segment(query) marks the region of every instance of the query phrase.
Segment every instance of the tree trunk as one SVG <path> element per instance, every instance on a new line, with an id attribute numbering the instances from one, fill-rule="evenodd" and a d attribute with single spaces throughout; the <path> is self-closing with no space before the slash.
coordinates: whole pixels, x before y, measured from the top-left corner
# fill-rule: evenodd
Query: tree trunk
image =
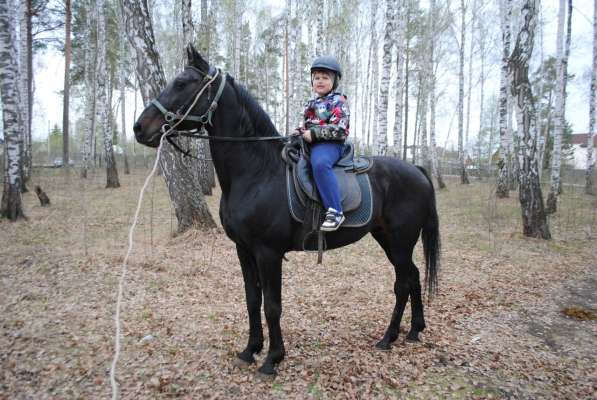
<path id="1" fill-rule="evenodd" d="M 0 92 L 2 103 L 3 129 L 4 137 L 4 181 L 2 199 L 0 203 L 0 215 L 14 221 L 25 217 L 21 195 L 22 175 L 22 152 L 21 148 L 23 144 L 22 135 L 23 131 L 19 125 L 19 117 L 18 78 L 18 73 L 15 20 L 11 14 L 11 6 L 8 1 L 0 1 Z"/>
<path id="2" fill-rule="evenodd" d="M 473 72 L 472 74 L 473 66 L 473 55 L 475 48 L 474 43 L 475 45 L 475 28 L 476 18 L 477 4 L 477 0 L 473 0 L 471 11 L 470 30 L 468 73 L 467 97 L 466 124 L 464 144 L 465 149 L 469 150 L 470 132 L 470 110 L 472 94 L 472 80 Z"/>
<path id="3" fill-rule="evenodd" d="M 377 126 L 375 122 L 379 115 L 379 70 L 378 47 L 377 24 L 377 4 L 372 1 L 372 17 L 373 19 L 372 24 L 371 37 L 372 57 L 373 55 L 371 77 L 372 79 L 370 96 L 370 104 L 372 105 L 373 113 L 369 115 L 371 125 L 372 137 L 377 136 Z M 368 144 L 373 142 L 368 140 Z"/>
<path id="4" fill-rule="evenodd" d="M 92 36 L 91 31 L 94 21 L 91 2 L 87 2 L 87 8 L 85 16 L 84 25 L 83 40 L 82 44 L 84 56 L 84 76 L 85 86 L 84 90 L 85 94 L 84 114 L 82 160 L 81 172 L 80 174 L 81 178 L 87 178 L 92 152 L 92 144 L 94 136 L 95 126 L 96 102 L 95 91 L 96 80 L 95 55 L 98 51 L 91 51 L 97 49 L 97 42 L 91 44 Z"/>
<path id="5" fill-rule="evenodd" d="M 70 82 L 70 70 L 72 46 L 71 45 L 71 22 L 72 18 L 71 5 L 71 0 L 65 0 L 65 45 L 64 49 L 65 61 L 63 99 L 63 116 L 62 120 L 63 138 L 63 153 L 62 155 L 64 168 L 69 168 L 69 126 Z"/>
<path id="6" fill-rule="evenodd" d="M 403 143 L 403 154 L 402 159 L 406 161 L 407 160 L 408 136 L 408 127 L 409 105 L 409 84 L 410 70 L 409 72 L 410 64 L 410 34 L 409 30 L 410 18 L 410 5 L 407 5 L 406 15 L 405 34 L 406 38 L 405 55 L 405 61 L 404 100 L 404 120 Z"/>
<path id="7" fill-rule="evenodd" d="M 524 236 L 546 239 L 551 238 L 543 201 L 540 183 L 537 168 L 537 145 L 536 118 L 534 101 L 528 76 L 529 61 L 533 50 L 533 40 L 535 28 L 535 0 L 524 0 L 521 13 L 524 18 L 518 34 L 515 47 L 509 62 L 509 70 L 512 77 L 512 93 L 515 100 L 518 124 L 518 133 L 520 140 L 520 151 L 522 158 L 519 179 L 519 198 L 521 206 Z"/>
<path id="8" fill-rule="evenodd" d="M 124 174 L 126 175 L 130 174 L 130 169 L 128 157 L 126 126 L 127 128 L 126 119 L 126 98 L 125 94 L 126 90 L 126 65 L 125 61 L 128 54 L 126 46 L 126 38 L 123 30 L 119 30 L 119 52 L 120 52 L 118 73 L 119 75 L 118 83 L 120 91 L 121 130 L 120 144 L 123 152 L 124 166 Z M 120 23 L 123 24 L 124 22 L 122 15 L 120 12 Z"/>
<path id="9" fill-rule="evenodd" d="M 405 25 L 405 9 L 403 1 L 398 1 L 395 17 L 396 25 L 396 50 L 397 48 L 396 62 L 397 74 L 394 83 L 394 91 L 396 95 L 395 114 L 395 119 L 393 135 L 394 144 L 393 147 L 393 156 L 399 158 L 401 157 L 402 142 L 402 132 L 403 100 L 404 92 L 403 88 L 404 80 L 404 55 Z"/>
<path id="10" fill-rule="evenodd" d="M 502 54 L 500 74 L 499 116 L 499 130 L 500 140 L 497 187 L 496 192 L 498 198 L 504 198 L 509 197 L 509 158 L 510 150 L 508 140 L 508 120 L 509 114 L 508 99 L 508 95 L 510 84 L 508 73 L 509 68 L 508 64 L 510 53 L 510 26 L 512 7 L 512 0 L 506 0 L 505 4 L 502 3 L 500 7 L 500 15 L 502 39 Z"/>
<path id="11" fill-rule="evenodd" d="M 107 93 L 109 89 L 107 83 L 109 77 L 107 69 L 106 29 L 105 12 L 105 0 L 97 0 L 96 4 L 97 10 L 97 17 L 98 31 L 97 35 L 98 45 L 98 58 L 97 62 L 98 68 L 98 107 L 104 134 L 104 152 L 105 156 L 107 180 L 106 181 L 106 188 L 116 188 L 120 187 L 114 154 L 112 138 L 113 133 L 112 131 L 111 106 L 110 97 Z"/>
<path id="12" fill-rule="evenodd" d="M 209 55 L 210 40 L 209 36 L 208 15 L 208 7 L 207 0 L 201 0 L 201 28 L 200 45 L 200 49 L 201 53 L 205 55 L 209 60 L 210 53 Z"/>
<path id="13" fill-rule="evenodd" d="M 562 141 L 566 123 L 565 116 L 567 69 L 570 45 L 572 4 L 572 0 L 568 0 L 568 24 L 565 45 L 565 49 L 563 52 L 564 32 L 564 20 L 566 12 L 566 4 L 565 0 L 560 0 L 560 7 L 558 17 L 557 42 L 557 61 L 556 104 L 556 115 L 554 123 L 554 140 L 552 154 L 552 163 L 550 191 L 547 200 L 546 212 L 550 214 L 556 212 L 557 208 L 557 197 L 561 192 L 561 155 Z"/>
<path id="14" fill-rule="evenodd" d="M 593 57 L 591 77 L 590 92 L 589 123 L 589 131 L 587 139 L 587 157 L 585 183 L 585 193 L 591 195 L 595 195 L 593 177 L 593 172 L 595 163 L 593 159 L 593 150 L 595 131 L 595 121 L 596 117 L 595 108 L 597 84 L 597 0 L 594 0 L 593 34 Z"/>
<path id="15" fill-rule="evenodd" d="M 155 40 L 146 1 L 137 2 L 130 0 L 120 0 L 120 4 L 125 20 L 125 26 L 129 42 L 135 50 L 136 56 L 136 70 L 139 77 L 139 85 L 144 103 L 148 104 L 151 99 L 156 97 L 166 85 L 165 79 L 159 56 L 155 48 Z M 182 232 L 193 225 L 216 227 L 203 196 L 202 190 L 188 186 L 188 182 L 192 182 L 192 172 L 184 165 L 182 156 L 166 142 L 161 152 L 160 161 L 170 196 L 174 206 L 178 222 L 178 231 Z"/>
<path id="16" fill-rule="evenodd" d="M 465 161 L 465 157 L 463 145 L 464 127 L 464 60 L 465 38 L 465 32 L 466 28 L 465 23 L 465 15 L 466 11 L 464 3 L 464 0 L 461 0 L 461 32 L 459 54 L 459 89 L 458 112 L 458 149 L 459 165 L 462 184 L 469 184 L 468 174 L 466 168 Z"/>
<path id="17" fill-rule="evenodd" d="M 379 97 L 379 110 L 377 122 L 377 127 L 374 139 L 376 154 L 382 156 L 386 155 L 387 150 L 388 124 L 388 94 L 390 79 L 390 75 L 393 41 L 393 37 L 395 29 L 394 24 L 394 0 L 386 0 L 385 23 L 382 63 L 381 83 Z"/>
<path id="18" fill-rule="evenodd" d="M 432 173 L 436 178 L 440 189 L 446 188 L 443 178 L 439 169 L 436 142 L 435 122 L 436 112 L 436 100 L 435 87 L 436 83 L 435 64 L 435 46 L 436 38 L 435 34 L 436 30 L 435 25 L 435 21 L 437 13 L 436 2 L 435 0 L 430 0 L 430 30 L 429 65 L 429 86 L 430 108 L 430 143 L 431 167 Z"/>
<path id="19" fill-rule="evenodd" d="M 29 70 L 30 65 L 29 38 L 31 27 L 31 0 L 25 0 L 20 2 L 19 13 L 19 27 L 20 31 L 19 46 L 19 85 L 21 118 L 23 129 L 23 142 L 22 153 L 23 157 L 22 166 L 23 172 L 22 191 L 26 192 L 26 182 L 30 179 L 32 162 L 31 157 L 31 107 L 29 78 L 31 74 Z"/>

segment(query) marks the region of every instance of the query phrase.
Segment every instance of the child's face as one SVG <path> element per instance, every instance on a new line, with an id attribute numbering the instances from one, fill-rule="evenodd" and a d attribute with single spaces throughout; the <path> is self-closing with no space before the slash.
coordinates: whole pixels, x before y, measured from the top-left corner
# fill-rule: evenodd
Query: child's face
<path id="1" fill-rule="evenodd" d="M 312 76 L 313 88 L 314 92 L 321 96 L 325 95 L 331 91 L 333 86 L 333 78 L 332 74 L 327 72 L 321 71 L 315 71 Z"/>

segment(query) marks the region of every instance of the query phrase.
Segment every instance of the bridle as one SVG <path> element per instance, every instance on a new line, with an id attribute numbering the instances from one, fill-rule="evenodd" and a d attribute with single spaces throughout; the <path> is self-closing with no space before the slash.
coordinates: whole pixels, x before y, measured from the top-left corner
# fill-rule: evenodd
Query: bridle
<path id="1" fill-rule="evenodd" d="M 169 111 L 161 104 L 157 98 L 150 101 L 164 116 L 166 123 L 162 125 L 161 130 L 162 134 L 166 135 L 166 139 L 173 147 L 184 155 L 194 158 L 189 151 L 183 150 L 172 138 L 182 136 L 219 142 L 244 142 L 267 141 L 287 141 L 289 137 L 283 136 L 247 137 L 215 136 L 209 136 L 206 129 L 206 125 L 213 126 L 212 119 L 213 114 L 217 108 L 226 83 L 227 74 L 211 65 L 208 74 L 193 66 L 188 66 L 184 69 L 191 69 L 203 75 L 202 86 L 193 97 L 193 101 L 187 108 L 186 112 L 182 113 L 184 106 L 175 112 Z M 220 76 L 220 83 L 217 91 L 207 110 L 202 115 L 189 115 L 206 89 L 210 98 L 211 86 L 218 76 Z M 177 130 L 176 127 L 185 120 L 196 122 L 201 126 L 197 128 L 189 130 Z"/>

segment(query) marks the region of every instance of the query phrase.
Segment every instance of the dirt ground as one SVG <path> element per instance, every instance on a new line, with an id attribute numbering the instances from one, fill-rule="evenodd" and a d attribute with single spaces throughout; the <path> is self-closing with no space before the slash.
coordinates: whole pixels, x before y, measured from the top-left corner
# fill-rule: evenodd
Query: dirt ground
<path id="1" fill-rule="evenodd" d="M 427 327 L 419 344 L 404 341 L 411 313 L 404 315 L 400 338 L 388 353 L 373 349 L 388 324 L 393 304 L 393 270 L 382 251 L 370 236 L 349 247 L 325 253 L 323 265 L 317 265 L 315 254 L 289 253 L 284 263 L 282 326 L 287 353 L 273 382 L 259 380 L 254 366 L 244 370 L 234 366 L 235 353 L 246 345 L 248 326 L 242 279 L 233 244 L 220 232 L 189 232 L 174 238 L 176 223 L 162 179 L 156 178 L 146 193 L 125 286 L 121 320 L 123 325 L 122 350 L 117 372 L 123 399 L 158 398 L 445 398 L 582 399 L 597 398 L 597 226 L 597 199 L 582 195 L 582 188 L 565 187 L 558 214 L 549 219 L 554 239 L 549 242 L 522 237 L 517 194 L 499 202 L 492 195 L 494 183 L 476 181 L 465 187 L 449 180 L 449 190 L 438 193 L 443 250 L 439 294 L 426 308 Z M 51 198 L 52 207 L 42 209 L 32 193 L 24 194 L 28 222 L 0 222 L 0 399 L 31 399 L 110 398 L 111 390 L 108 376 L 114 349 L 114 317 L 118 280 L 127 246 L 127 236 L 139 190 L 148 171 L 141 169 L 121 178 L 122 189 L 104 190 L 104 175 L 99 171 L 87 181 L 54 170 L 38 172 L 31 186 L 39 183 Z M 218 202 L 217 194 L 208 199 L 215 216 Z M 422 267 L 421 249 L 417 248 L 417 264 Z"/>

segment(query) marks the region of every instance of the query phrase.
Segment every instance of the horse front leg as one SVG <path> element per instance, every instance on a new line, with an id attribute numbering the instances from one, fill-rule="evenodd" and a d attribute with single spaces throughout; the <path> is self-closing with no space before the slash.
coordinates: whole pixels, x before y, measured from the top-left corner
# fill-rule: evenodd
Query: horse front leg
<path id="1" fill-rule="evenodd" d="M 271 376 L 276 374 L 276 365 L 282 361 L 285 355 L 285 351 L 280 324 L 280 320 L 282 311 L 281 292 L 282 274 L 282 256 L 278 255 L 271 251 L 266 250 L 257 253 L 257 262 L 260 280 L 264 298 L 264 308 L 269 334 L 269 348 L 267 356 L 263 364 L 258 370 L 260 373 Z"/>
<path id="2" fill-rule="evenodd" d="M 238 358 L 243 362 L 249 364 L 255 363 L 254 354 L 260 353 L 263 347 L 264 340 L 261 321 L 261 315 L 262 293 L 259 280 L 259 275 L 254 256 L 247 250 L 237 244 L 237 251 L 243 275 L 246 298 L 246 302 L 249 320 L 249 337 L 247 346 L 242 352 L 238 354 Z"/>

